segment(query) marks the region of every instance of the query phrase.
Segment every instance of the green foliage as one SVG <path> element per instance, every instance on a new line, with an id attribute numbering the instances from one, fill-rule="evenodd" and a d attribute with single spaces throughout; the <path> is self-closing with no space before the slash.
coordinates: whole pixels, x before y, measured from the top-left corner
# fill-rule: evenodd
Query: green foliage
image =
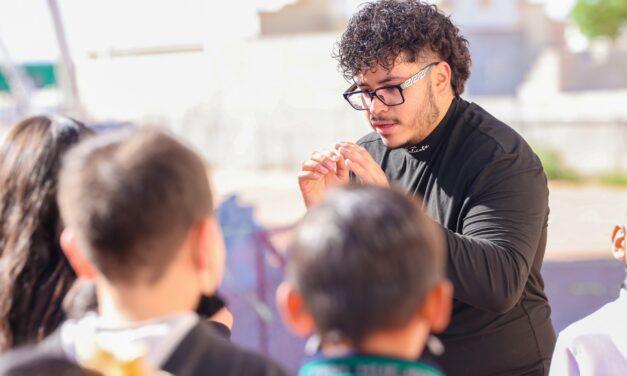
<path id="1" fill-rule="evenodd" d="M 601 184 L 614 186 L 627 187 L 627 173 L 617 171 L 611 173 L 605 174 L 598 177 L 598 180 Z"/>
<path id="2" fill-rule="evenodd" d="M 534 150 L 542 162 L 546 176 L 550 180 L 577 181 L 581 181 L 582 177 L 572 169 L 565 165 L 559 153 L 554 149 L 547 147 L 536 147 Z"/>
<path id="3" fill-rule="evenodd" d="M 627 22 L 627 0 L 577 0 L 577 1 L 571 13 L 571 16 L 583 34 L 590 38 L 607 37 L 615 39 L 619 36 L 621 27 Z"/>
<path id="4" fill-rule="evenodd" d="M 627 173 L 620 171 L 609 172 L 604 174 L 583 176 L 566 165 L 563 161 L 558 151 L 550 147 L 542 146 L 534 147 L 534 150 L 542 162 L 546 176 L 550 180 L 567 181 L 577 183 L 586 183 L 599 184 L 608 186 L 627 187 Z"/>

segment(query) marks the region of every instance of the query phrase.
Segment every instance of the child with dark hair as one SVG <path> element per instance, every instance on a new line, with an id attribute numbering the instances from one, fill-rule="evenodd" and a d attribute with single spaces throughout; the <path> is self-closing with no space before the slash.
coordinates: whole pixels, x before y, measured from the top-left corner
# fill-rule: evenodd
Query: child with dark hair
<path id="1" fill-rule="evenodd" d="M 122 368 L 134 375 L 149 374 L 162 370 L 177 375 L 284 375 L 283 371 L 272 362 L 262 357 L 239 349 L 221 336 L 212 326 L 195 313 L 202 296 L 212 296 L 221 281 L 224 264 L 224 246 L 219 225 L 213 214 L 213 200 L 204 163 L 195 152 L 164 132 L 151 128 L 140 128 L 135 130 L 96 137 L 73 150 L 67 157 L 60 175 L 58 201 L 65 227 L 61 236 L 61 245 L 77 275 L 95 282 L 99 313 L 92 313 L 78 320 L 68 320 L 33 352 L 48 356 L 59 356 L 96 371 Z"/>
<path id="2" fill-rule="evenodd" d="M 292 330 L 302 335 L 317 333 L 320 352 L 317 359 L 307 363 L 301 368 L 300 375 L 439 375 L 439 370 L 418 361 L 430 333 L 444 330 L 449 320 L 452 301 L 452 285 L 445 278 L 445 254 L 442 236 L 435 225 L 422 210 L 418 201 L 393 190 L 368 186 L 353 187 L 349 186 L 331 192 L 322 203 L 310 209 L 300 224 L 288 254 L 287 279 L 278 289 L 277 299 L 285 321 Z"/>
<path id="3" fill-rule="evenodd" d="M 29 117 L 13 125 L 5 134 L 0 147 L 0 353 L 22 345 L 36 343 L 55 330 L 65 318 L 62 302 L 77 277 L 59 247 L 59 235 L 63 227 L 56 201 L 57 189 L 57 177 L 61 164 L 61 159 L 68 149 L 94 132 L 80 122 L 63 116 L 52 115 Z"/>

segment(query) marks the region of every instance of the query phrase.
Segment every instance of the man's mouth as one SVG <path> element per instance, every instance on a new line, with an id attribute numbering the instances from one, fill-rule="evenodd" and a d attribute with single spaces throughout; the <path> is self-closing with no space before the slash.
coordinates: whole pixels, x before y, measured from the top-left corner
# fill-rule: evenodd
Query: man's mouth
<path id="1" fill-rule="evenodd" d="M 375 121 L 371 123 L 372 125 L 380 135 L 386 135 L 391 133 L 397 125 L 398 124 L 392 121 Z"/>

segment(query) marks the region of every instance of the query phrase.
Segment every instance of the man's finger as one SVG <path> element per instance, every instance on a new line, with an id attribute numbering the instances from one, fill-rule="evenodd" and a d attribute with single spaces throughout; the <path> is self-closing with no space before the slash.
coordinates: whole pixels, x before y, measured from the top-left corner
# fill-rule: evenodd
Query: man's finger
<path id="1" fill-rule="evenodd" d="M 337 150 L 339 150 L 341 147 L 356 146 L 358 145 L 352 142 L 342 141 L 336 143 L 334 148 Z"/>
<path id="2" fill-rule="evenodd" d="M 334 172 L 338 171 L 337 170 L 337 165 L 339 157 L 340 157 L 338 153 L 334 150 L 328 150 L 323 154 L 327 157 L 326 158 L 324 162 L 325 167 Z"/>
<path id="3" fill-rule="evenodd" d="M 314 171 L 302 171 L 298 173 L 298 180 L 316 180 L 321 179 L 322 175 Z"/>
<path id="4" fill-rule="evenodd" d="M 362 154 L 359 149 L 353 146 L 349 145 L 345 145 L 339 149 L 341 155 L 346 158 L 351 160 L 353 163 L 357 163 L 361 165 L 366 168 L 370 165 L 375 165 L 379 167 L 369 154 L 366 151 L 366 155 Z"/>
<path id="5" fill-rule="evenodd" d="M 316 171 L 321 174 L 325 174 L 329 173 L 329 169 L 323 166 L 320 162 L 312 160 L 307 160 L 302 164 L 301 169 L 305 171 Z"/>
<path id="6" fill-rule="evenodd" d="M 357 163 L 350 159 L 346 159 L 346 164 L 351 171 L 360 179 L 362 183 L 371 184 L 372 180 L 368 173 L 368 171 L 363 167 Z"/>
<path id="7" fill-rule="evenodd" d="M 340 148 L 340 152 L 347 160 L 347 164 L 351 170 L 361 179 L 363 183 L 384 186 L 389 186 L 388 180 L 380 166 L 364 148 L 354 144 L 350 145 L 345 145 Z"/>
<path id="8" fill-rule="evenodd" d="M 333 154 L 330 150 L 325 152 L 315 152 L 311 155 L 310 159 L 318 162 L 323 165 L 329 170 L 335 170 L 335 165 L 336 161 L 332 158 Z"/>

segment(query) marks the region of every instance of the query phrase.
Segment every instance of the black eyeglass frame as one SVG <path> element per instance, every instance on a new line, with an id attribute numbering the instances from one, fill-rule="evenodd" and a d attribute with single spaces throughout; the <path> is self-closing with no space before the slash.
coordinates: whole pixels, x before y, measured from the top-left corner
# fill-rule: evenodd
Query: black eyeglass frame
<path id="1" fill-rule="evenodd" d="M 360 94 L 367 94 L 372 102 L 375 97 L 388 107 L 397 106 L 403 104 L 405 101 L 403 90 L 409 87 L 424 77 L 431 67 L 440 63 L 442 61 L 437 61 L 429 64 L 405 81 L 399 84 L 383 86 L 372 90 L 355 90 L 358 86 L 355 84 L 351 85 L 342 95 L 347 102 L 356 110 L 366 110 L 369 108 L 356 108 L 349 99 L 349 96 Z M 394 88 L 397 88 L 401 97 L 401 102 L 394 104 L 387 104 L 384 99 L 377 94 L 377 91 Z"/>

